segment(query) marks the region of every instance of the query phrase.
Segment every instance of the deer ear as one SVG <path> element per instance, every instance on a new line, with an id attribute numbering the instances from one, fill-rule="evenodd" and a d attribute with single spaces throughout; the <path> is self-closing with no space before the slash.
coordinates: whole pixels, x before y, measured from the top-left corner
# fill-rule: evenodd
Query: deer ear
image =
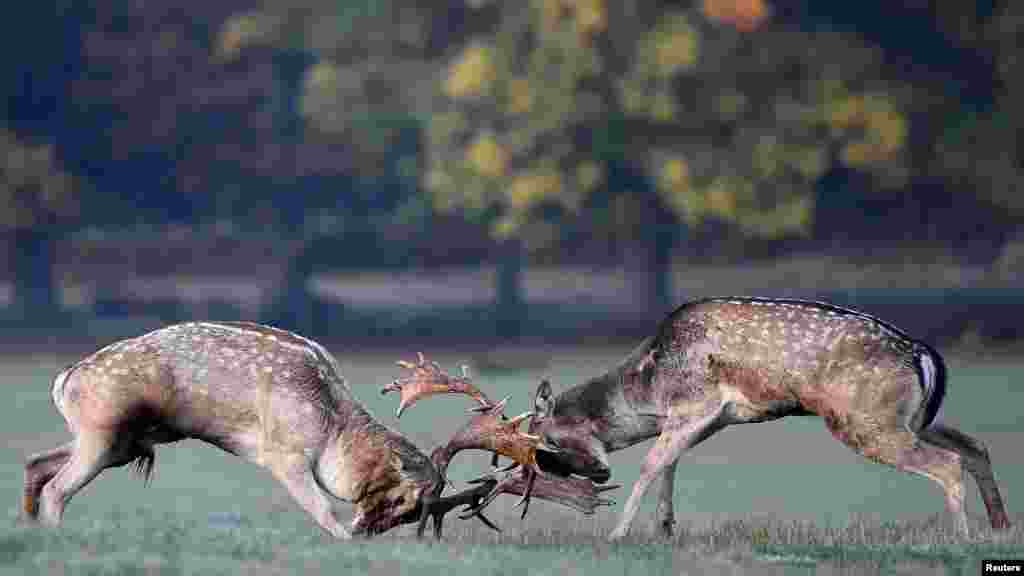
<path id="1" fill-rule="evenodd" d="M 553 404 L 551 383 L 544 378 L 538 386 L 535 396 L 535 402 L 534 411 L 537 417 L 544 417 L 549 416 Z"/>

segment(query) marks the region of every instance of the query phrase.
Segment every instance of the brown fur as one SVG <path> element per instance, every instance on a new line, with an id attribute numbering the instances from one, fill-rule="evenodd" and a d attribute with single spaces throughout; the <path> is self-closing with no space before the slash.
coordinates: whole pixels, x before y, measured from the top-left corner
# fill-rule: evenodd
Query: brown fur
<path id="1" fill-rule="evenodd" d="M 941 485 L 958 531 L 966 533 L 960 466 L 972 474 L 982 490 L 993 528 L 1009 525 L 984 446 L 975 440 L 934 421 L 945 390 L 945 366 L 937 352 L 881 320 L 856 311 L 816 302 L 751 298 L 719 298 L 690 302 L 666 317 L 652 338 L 647 339 L 614 370 L 551 398 L 548 387 L 538 391 L 536 431 L 564 449 L 553 465 L 584 475 L 607 474 L 607 453 L 656 437 L 612 538 L 627 534 L 642 497 L 656 475 L 665 473 L 658 509 L 664 526 L 671 527 L 671 478 L 677 459 L 685 451 L 730 424 L 762 422 L 792 415 L 819 414 L 834 437 L 868 459 L 928 477 Z"/>
<path id="2" fill-rule="evenodd" d="M 344 538 L 353 532 L 373 534 L 418 519 L 411 514 L 421 493 L 433 489 L 440 479 L 426 456 L 397 432 L 379 424 L 353 396 L 339 374 L 335 360 L 318 345 L 288 332 L 248 323 L 193 323 L 172 326 L 106 347 L 61 373 L 54 384 L 53 399 L 77 441 L 27 460 L 22 508 L 26 518 L 57 524 L 69 499 L 104 468 L 132 463 L 148 481 L 156 458 L 152 446 L 194 437 L 268 468 L 327 533 Z M 328 495 L 349 500 L 357 506 L 357 517 L 350 530 L 342 527 L 330 509 Z"/>

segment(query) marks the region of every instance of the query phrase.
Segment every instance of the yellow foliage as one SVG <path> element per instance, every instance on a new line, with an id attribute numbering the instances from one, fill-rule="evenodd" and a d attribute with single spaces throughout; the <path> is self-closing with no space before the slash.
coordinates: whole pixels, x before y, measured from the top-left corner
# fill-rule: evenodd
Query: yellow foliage
<path id="1" fill-rule="evenodd" d="M 776 136 L 762 136 L 758 140 L 753 152 L 752 162 L 758 176 L 765 178 L 772 177 L 776 175 L 781 167 L 782 163 L 780 158 L 779 147 Z"/>
<path id="2" fill-rule="evenodd" d="M 578 185 L 581 190 L 585 192 L 589 192 L 595 188 L 602 180 L 601 169 L 598 163 L 593 161 L 584 161 L 579 164 L 576 171 Z"/>
<path id="3" fill-rule="evenodd" d="M 528 172 L 514 177 L 508 189 L 508 202 L 512 208 L 523 211 L 547 198 L 558 195 L 562 190 L 561 174 L 553 170 L 541 172 Z"/>
<path id="4" fill-rule="evenodd" d="M 864 125 L 865 111 L 866 106 L 864 96 L 860 94 L 856 94 L 843 97 L 834 101 L 830 112 L 829 123 L 832 128 L 837 130 L 841 130 L 856 126 Z"/>
<path id="5" fill-rule="evenodd" d="M 337 69 L 329 62 L 321 60 L 312 66 L 307 73 L 307 87 L 311 89 L 316 89 L 326 91 L 334 90 L 337 78 Z"/>
<path id="6" fill-rule="evenodd" d="M 562 5 L 562 0 L 541 0 L 540 10 L 541 12 L 542 27 L 545 32 L 553 32 L 558 29 L 562 15 L 563 6 Z"/>
<path id="7" fill-rule="evenodd" d="M 486 177 L 498 177 L 505 174 L 509 158 L 507 152 L 497 141 L 494 135 L 488 131 L 478 135 L 466 152 L 466 159 L 476 172 Z"/>
<path id="8" fill-rule="evenodd" d="M 768 9 L 765 0 L 702 0 L 702 11 L 708 19 L 729 24 L 741 31 L 748 32 L 754 30 L 762 24 L 768 16 Z"/>
<path id="9" fill-rule="evenodd" d="M 727 182 L 716 181 L 706 193 L 705 204 L 705 209 L 710 213 L 718 216 L 722 218 L 731 220 L 736 217 L 737 210 L 737 200 L 735 191 L 730 188 Z"/>
<path id="10" fill-rule="evenodd" d="M 650 97 L 638 84 L 627 79 L 623 79 L 618 82 L 619 93 L 619 97 L 625 111 L 630 114 L 641 114 L 646 113 L 650 106 Z"/>
<path id="11" fill-rule="evenodd" d="M 593 35 L 604 31 L 607 27 L 607 10 L 604 0 L 570 0 L 574 6 L 577 31 L 584 34 Z"/>
<path id="12" fill-rule="evenodd" d="M 457 111 L 450 112 L 440 112 L 432 115 L 429 120 L 428 130 L 431 146 L 437 148 L 447 147 L 454 134 L 466 128 L 467 123 L 465 117 Z"/>
<path id="13" fill-rule="evenodd" d="M 673 14 L 666 17 L 655 32 L 653 47 L 654 51 L 654 62 L 657 74 L 661 76 L 670 76 L 679 69 L 691 67 L 696 63 L 698 57 L 699 39 L 697 31 L 689 22 L 685 14 Z M 641 57 L 649 57 L 648 54 Z"/>
<path id="14" fill-rule="evenodd" d="M 868 117 L 868 123 L 872 136 L 876 139 L 883 154 L 888 157 L 902 148 L 906 140 L 907 130 L 905 117 L 900 113 L 889 106 L 885 106 L 878 109 L 871 110 Z"/>
<path id="15" fill-rule="evenodd" d="M 454 63 L 450 66 L 444 86 L 445 93 L 452 98 L 471 96 L 478 96 L 486 92 L 497 76 L 497 72 L 492 47 L 480 44 L 472 44 L 464 49 Z"/>
<path id="16" fill-rule="evenodd" d="M 733 90 L 726 90 L 717 98 L 716 103 L 717 112 L 722 119 L 733 120 L 739 117 L 747 107 L 747 96 L 741 92 Z"/>
<path id="17" fill-rule="evenodd" d="M 840 155 L 842 162 L 848 166 L 860 166 L 868 164 L 876 160 L 878 155 L 874 147 L 870 142 L 864 141 L 855 141 L 846 144 L 841 151 Z"/>
<path id="18" fill-rule="evenodd" d="M 688 191 L 690 187 L 690 181 L 689 166 L 685 159 L 678 157 L 673 157 L 663 162 L 660 177 L 663 187 L 674 192 L 680 193 L 684 193 Z"/>
<path id="19" fill-rule="evenodd" d="M 907 134 L 906 118 L 885 95 L 869 94 L 858 94 L 844 97 L 833 104 L 829 118 L 833 130 L 840 131 L 851 128 L 861 128 L 865 133 L 863 140 L 848 143 L 841 152 L 842 162 L 852 166 L 864 165 L 882 161 L 893 157 L 905 145 Z"/>
<path id="20" fill-rule="evenodd" d="M 654 96 L 652 104 L 651 114 L 654 119 L 660 122 L 672 122 L 676 116 L 676 105 L 673 96 L 669 91 L 663 90 L 659 90 Z"/>
<path id="21" fill-rule="evenodd" d="M 494 221 L 491 226 L 491 235 L 497 239 L 502 240 L 513 236 L 523 223 L 523 218 L 517 214 L 506 214 Z"/>
<path id="22" fill-rule="evenodd" d="M 826 147 L 802 147 L 795 150 L 793 164 L 801 175 L 808 180 L 815 180 L 825 173 L 828 167 L 828 156 Z"/>
<path id="23" fill-rule="evenodd" d="M 509 114 L 521 114 L 529 111 L 532 106 L 533 98 L 532 89 L 529 80 L 525 78 L 518 77 L 511 79 L 508 83 Z"/>

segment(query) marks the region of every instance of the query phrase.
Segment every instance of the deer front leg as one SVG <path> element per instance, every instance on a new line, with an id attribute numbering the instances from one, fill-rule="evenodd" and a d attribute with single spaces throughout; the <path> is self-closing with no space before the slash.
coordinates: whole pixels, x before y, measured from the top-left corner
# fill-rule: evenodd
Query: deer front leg
<path id="1" fill-rule="evenodd" d="M 658 529 L 661 536 L 667 538 L 673 537 L 675 523 L 673 504 L 674 482 L 676 467 L 678 463 L 678 459 L 671 461 L 663 470 L 655 515 L 658 520 Z"/>
<path id="2" fill-rule="evenodd" d="M 314 464 L 303 455 L 285 456 L 276 454 L 266 465 L 273 475 L 285 486 L 292 497 L 314 520 L 322 529 L 335 538 L 347 540 L 352 538 L 351 534 L 336 517 L 326 492 L 317 481 L 313 471 Z"/>
<path id="3" fill-rule="evenodd" d="M 722 405 L 716 402 L 713 408 L 695 411 L 700 416 L 682 416 L 670 419 L 648 453 L 641 468 L 641 473 L 625 506 L 619 524 L 609 536 L 609 540 L 614 541 L 622 539 L 628 534 L 643 497 L 654 478 L 677 460 L 682 453 L 706 438 L 722 427 L 717 422 L 722 411 Z"/>

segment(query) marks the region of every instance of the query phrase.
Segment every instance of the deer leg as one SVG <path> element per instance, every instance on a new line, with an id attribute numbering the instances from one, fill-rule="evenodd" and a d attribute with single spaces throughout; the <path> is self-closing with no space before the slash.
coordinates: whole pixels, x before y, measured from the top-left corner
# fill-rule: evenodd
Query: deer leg
<path id="1" fill-rule="evenodd" d="M 674 481 L 675 473 L 678 462 L 678 458 L 668 464 L 662 472 L 660 488 L 655 515 L 658 520 L 658 528 L 661 536 L 667 538 L 672 538 L 675 524 L 673 505 Z"/>
<path id="2" fill-rule="evenodd" d="M 119 454 L 117 432 L 112 430 L 80 430 L 74 442 L 66 462 L 41 489 L 39 517 L 45 525 L 56 526 L 61 522 L 65 508 L 70 499 L 101 472 L 108 467 L 129 462 L 132 458 L 126 458 L 124 454 Z"/>
<path id="3" fill-rule="evenodd" d="M 683 452 L 699 443 L 721 428 L 719 417 L 722 412 L 722 404 L 717 404 L 710 410 L 704 410 L 701 416 L 678 417 L 668 422 L 648 453 L 642 465 L 640 477 L 634 485 L 632 492 L 625 505 L 619 524 L 608 537 L 610 541 L 620 540 L 628 534 L 633 520 L 639 508 L 641 500 L 655 477 L 678 459 Z"/>
<path id="4" fill-rule="evenodd" d="M 875 418 L 863 415 L 846 419 L 841 426 L 836 419 L 826 419 L 830 429 L 835 436 L 861 455 L 871 460 L 892 466 L 905 471 L 926 477 L 937 483 L 945 493 L 946 508 L 951 515 L 956 532 L 963 537 L 968 537 L 968 527 L 963 505 L 964 498 L 960 455 L 955 451 L 926 442 L 901 424 L 886 424 Z"/>
<path id="5" fill-rule="evenodd" d="M 302 454 L 290 457 L 276 457 L 266 465 L 271 472 L 286 488 L 292 497 L 313 519 L 325 532 L 338 539 L 351 539 L 351 534 L 336 517 L 326 491 L 319 483 L 314 473 L 313 464 Z"/>
<path id="6" fill-rule="evenodd" d="M 993 529 L 1005 529 L 1010 527 L 1008 516 L 993 473 L 987 449 L 981 442 L 955 429 L 939 423 L 935 423 L 918 433 L 921 439 L 931 444 L 954 451 L 960 455 L 963 468 L 967 470 L 977 483 Z"/>
<path id="7" fill-rule="evenodd" d="M 39 513 L 39 500 L 42 489 L 70 459 L 72 452 L 72 443 L 70 442 L 48 451 L 35 454 L 29 457 L 25 462 L 24 485 L 22 508 L 22 518 L 31 521 L 37 521 Z"/>

